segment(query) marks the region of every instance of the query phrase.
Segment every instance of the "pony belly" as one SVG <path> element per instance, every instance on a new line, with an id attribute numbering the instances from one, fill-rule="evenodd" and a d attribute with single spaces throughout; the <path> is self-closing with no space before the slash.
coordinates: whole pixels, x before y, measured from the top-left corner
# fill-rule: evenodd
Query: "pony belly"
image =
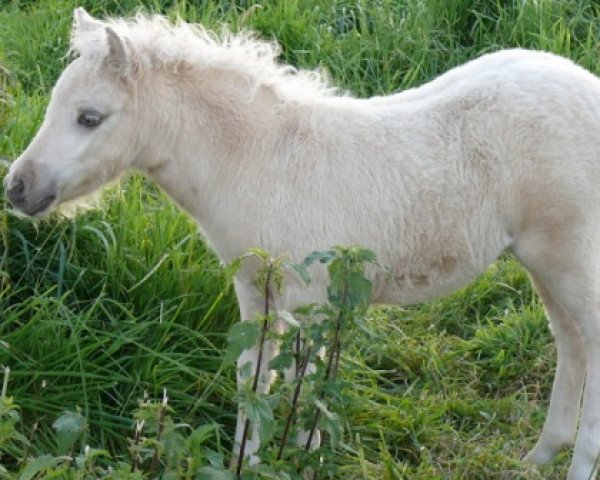
<path id="1" fill-rule="evenodd" d="M 386 281 L 386 285 L 378 289 L 376 286 L 377 296 L 374 300 L 374 303 L 378 303 L 402 305 L 409 305 L 423 303 L 450 294 L 476 278 L 480 272 L 467 275 L 457 276 L 441 279 L 433 275 L 422 274 L 400 275 L 392 275 L 392 278 Z"/>
<path id="2" fill-rule="evenodd" d="M 408 305 L 426 302 L 450 294 L 478 278 L 489 265 L 493 263 L 507 246 L 507 242 L 500 242 L 499 249 L 495 248 L 487 252 L 483 252 L 475 258 L 471 255 L 466 254 L 454 256 L 442 256 L 434 262 L 429 263 L 428 268 L 419 268 L 407 262 L 387 272 L 375 273 L 373 302 L 400 305 Z"/>

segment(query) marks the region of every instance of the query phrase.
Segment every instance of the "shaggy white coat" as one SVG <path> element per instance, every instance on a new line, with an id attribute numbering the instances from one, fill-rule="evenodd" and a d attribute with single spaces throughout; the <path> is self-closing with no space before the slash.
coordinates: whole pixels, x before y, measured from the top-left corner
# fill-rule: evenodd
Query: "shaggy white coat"
<path id="1" fill-rule="evenodd" d="M 580 426 L 568 480 L 586 480 L 593 474 L 600 449 L 600 79 L 569 61 L 548 53 L 512 49 L 490 54 L 454 69 L 422 87 L 385 97 L 359 99 L 336 94 L 322 73 L 299 71 L 276 64 L 277 47 L 246 34 L 217 36 L 185 23 L 171 24 L 159 17 L 98 21 L 80 9 L 76 11 L 71 47 L 77 58 L 67 67 L 55 87 L 43 125 L 32 143 L 12 167 L 5 184 L 10 187 L 19 177 L 32 179 L 30 191 L 56 191 L 57 199 L 40 216 L 56 205 L 89 192 L 133 167 L 147 173 L 196 219 L 215 250 L 226 261 L 253 246 L 261 246 L 274 255 L 289 252 L 299 260 L 305 253 L 335 245 L 359 244 L 372 248 L 393 273 L 375 275 L 376 301 L 404 304 L 425 301 L 448 293 L 474 279 L 508 247 L 530 272 L 547 311 L 558 348 L 558 365 L 547 419 L 539 441 L 526 459 L 542 464 L 574 442 L 584 379 L 586 383 Z M 300 304 L 322 300 L 325 278 L 320 273 L 309 289 L 293 283 L 276 301 L 279 308 L 289 310 Z M 250 319 L 261 309 L 261 297 L 252 284 L 253 268 L 249 265 L 237 276 L 236 289 L 243 319 Z M 105 116 L 101 126 L 89 130 L 77 124 L 78 111 L 92 107 Z M 256 361 L 256 351 L 247 351 L 239 362 Z M 247 453 L 252 454 L 258 445 L 250 443 Z M 265 377 L 261 388 L 267 390 L 270 379 Z"/>

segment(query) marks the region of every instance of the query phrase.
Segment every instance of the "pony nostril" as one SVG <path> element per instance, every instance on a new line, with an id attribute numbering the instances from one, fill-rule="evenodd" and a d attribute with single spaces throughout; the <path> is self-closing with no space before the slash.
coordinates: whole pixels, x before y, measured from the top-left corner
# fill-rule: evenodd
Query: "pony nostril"
<path id="1" fill-rule="evenodd" d="M 11 191 L 18 195 L 18 194 L 22 194 L 24 192 L 25 186 L 23 180 L 19 179 L 15 182 L 14 182 L 13 186 L 11 189 Z"/>
<path id="2" fill-rule="evenodd" d="M 25 194 L 24 196 L 25 188 L 25 182 L 21 179 L 17 179 L 12 182 L 11 187 L 6 191 L 6 195 L 9 201 L 15 206 L 23 204 L 25 199 Z"/>

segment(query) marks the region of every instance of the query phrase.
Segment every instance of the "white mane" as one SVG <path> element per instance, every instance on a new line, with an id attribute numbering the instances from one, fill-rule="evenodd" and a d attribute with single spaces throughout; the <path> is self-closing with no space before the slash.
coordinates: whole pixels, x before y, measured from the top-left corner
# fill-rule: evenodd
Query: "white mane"
<path id="1" fill-rule="evenodd" d="M 174 23 L 159 15 L 150 16 L 140 13 L 130 19 L 115 18 L 97 22 L 105 27 L 110 27 L 123 38 L 131 49 L 137 56 L 141 68 L 160 68 L 164 70 L 176 71 L 182 66 L 230 71 L 235 72 L 248 82 L 251 98 L 259 86 L 270 87 L 282 100 L 297 100 L 307 95 L 329 96 L 337 91 L 331 85 L 325 72 L 321 70 L 298 70 L 288 65 L 279 64 L 276 59 L 282 51 L 276 42 L 260 40 L 254 32 L 246 31 L 233 34 L 225 26 L 220 34 L 206 30 L 202 25 L 185 23 L 180 18 Z M 105 28 L 91 28 L 75 24 L 71 36 L 70 54 L 97 60 L 104 58 L 108 51 Z"/>

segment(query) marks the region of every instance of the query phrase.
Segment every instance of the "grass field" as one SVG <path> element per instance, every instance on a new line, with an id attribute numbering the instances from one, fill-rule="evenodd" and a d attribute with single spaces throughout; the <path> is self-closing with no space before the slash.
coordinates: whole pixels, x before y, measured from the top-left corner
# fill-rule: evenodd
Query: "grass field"
<path id="1" fill-rule="evenodd" d="M 107 191 L 99 208 L 69 219 L 55 217 L 36 223 L 14 217 L 0 199 L 0 364 L 11 366 L 9 392 L 20 405 L 26 435 L 39 422 L 34 451 L 55 451 L 49 432 L 51 423 L 64 410 L 80 409 L 91 425 L 86 442 L 120 455 L 132 433 L 131 414 L 145 391 L 157 398 L 166 387 L 178 420 L 193 425 L 217 421 L 225 450 L 231 443 L 235 415 L 233 370 L 220 368 L 225 330 L 238 318 L 236 302 L 213 253 L 204 245 L 195 225 L 146 179 L 133 176 Z M 353 428 L 339 461 L 347 471 L 345 478 L 384 479 L 563 479 L 570 453 L 564 452 L 553 464 L 537 469 L 522 464 L 519 459 L 534 444 L 544 419 L 556 356 L 542 308 L 530 287 L 527 275 L 509 255 L 498 260 L 477 282 L 450 297 L 417 308 L 372 310 L 369 332 L 357 334 L 343 356 L 342 375 L 355 385 L 348 417 Z M 0 8 L 0 154 L 15 159 L 28 143 L 41 121 L 51 87 L 65 64 L 72 10 L 78 4 L 97 14 L 126 15 L 141 8 L 204 23 L 208 27 L 252 28 L 283 45 L 283 60 L 299 67 L 326 67 L 336 84 L 358 96 L 389 93 L 423 83 L 454 66 L 488 51 L 517 46 L 549 50 L 569 57 L 596 73 L 600 70 L 600 3 L 576 0 L 456 0 L 386 0 L 194 1 L 160 0 L 148 1 L 2 0 Z M 0 178 L 8 166 L 0 164 Z"/>

